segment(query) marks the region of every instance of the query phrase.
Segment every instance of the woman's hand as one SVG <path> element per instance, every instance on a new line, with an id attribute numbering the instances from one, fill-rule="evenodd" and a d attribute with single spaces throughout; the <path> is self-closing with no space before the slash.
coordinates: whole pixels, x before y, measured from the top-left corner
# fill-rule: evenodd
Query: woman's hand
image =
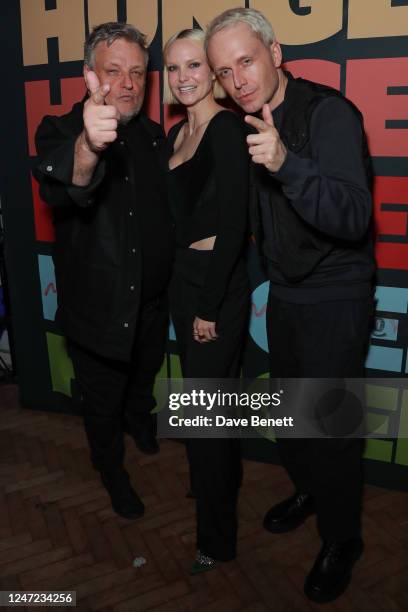
<path id="1" fill-rule="evenodd" d="M 193 336 L 195 341 L 202 343 L 208 342 L 214 340 L 218 339 L 218 335 L 216 332 L 216 323 L 214 322 L 208 321 L 195 317 L 193 324 Z"/>

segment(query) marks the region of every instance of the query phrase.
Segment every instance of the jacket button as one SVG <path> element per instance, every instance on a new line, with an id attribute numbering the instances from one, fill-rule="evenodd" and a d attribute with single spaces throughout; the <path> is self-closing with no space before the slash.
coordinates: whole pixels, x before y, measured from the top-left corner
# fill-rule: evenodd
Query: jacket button
<path id="1" fill-rule="evenodd" d="M 47 171 L 50 172 L 53 170 L 53 166 L 52 165 L 48 165 L 46 168 Z"/>
<path id="2" fill-rule="evenodd" d="M 133 292 L 135 288 L 132 284 L 130 287 L 131 292 L 132 290 Z"/>
<path id="3" fill-rule="evenodd" d="M 154 147 L 157 146 L 157 141 L 153 141 L 153 145 Z"/>
<path id="4" fill-rule="evenodd" d="M 125 176 L 125 181 L 128 182 L 129 181 L 129 177 L 127 176 Z"/>
<path id="5" fill-rule="evenodd" d="M 129 326 L 129 324 L 125 322 L 124 325 L 123 323 L 124 328 L 128 328 Z"/>

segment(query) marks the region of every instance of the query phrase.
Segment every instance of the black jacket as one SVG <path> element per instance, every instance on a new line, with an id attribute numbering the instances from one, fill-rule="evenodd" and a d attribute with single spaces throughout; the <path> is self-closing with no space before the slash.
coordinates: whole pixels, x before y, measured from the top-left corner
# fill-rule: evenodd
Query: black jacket
<path id="1" fill-rule="evenodd" d="M 45 116 L 37 131 L 36 146 L 41 160 L 35 174 L 40 183 L 40 196 L 53 207 L 56 238 L 54 257 L 58 296 L 57 322 L 68 337 L 100 355 L 121 360 L 129 359 L 135 335 L 139 309 L 146 286 L 147 298 L 154 298 L 165 290 L 171 269 L 172 251 L 171 223 L 164 185 L 163 170 L 158 156 L 165 138 L 162 127 L 140 114 L 126 125 L 118 127 L 118 139 L 107 148 L 97 166 L 90 184 L 85 188 L 72 186 L 72 178 L 75 142 L 83 127 L 83 102 L 74 105 L 70 113 L 61 117 Z"/>
<path id="2" fill-rule="evenodd" d="M 277 173 L 270 173 L 262 166 L 252 164 L 253 183 L 251 213 L 253 229 L 266 257 L 271 289 L 277 296 L 290 301 L 309 301 L 329 299 L 361 297 L 370 293 L 374 267 L 371 227 L 372 204 L 370 191 L 371 169 L 361 115 L 354 105 L 335 90 L 303 79 L 295 79 L 287 72 L 288 80 L 284 102 L 274 112 L 275 124 L 288 151 L 286 161 Z"/>

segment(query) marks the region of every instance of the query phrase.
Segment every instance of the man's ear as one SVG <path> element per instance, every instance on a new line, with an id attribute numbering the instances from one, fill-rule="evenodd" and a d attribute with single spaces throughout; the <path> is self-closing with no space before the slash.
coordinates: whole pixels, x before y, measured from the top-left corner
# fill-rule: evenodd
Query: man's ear
<path id="1" fill-rule="evenodd" d="M 274 64 L 276 68 L 280 68 L 282 64 L 283 54 L 282 56 L 282 51 L 281 47 L 279 43 L 275 41 L 270 45 L 270 49 Z"/>
<path id="2" fill-rule="evenodd" d="M 85 81 L 86 87 L 87 85 L 87 76 L 90 70 L 90 69 L 87 64 L 84 64 L 83 67 L 83 76 Z M 89 91 L 88 87 L 87 87 L 88 91 L 89 93 Z"/>

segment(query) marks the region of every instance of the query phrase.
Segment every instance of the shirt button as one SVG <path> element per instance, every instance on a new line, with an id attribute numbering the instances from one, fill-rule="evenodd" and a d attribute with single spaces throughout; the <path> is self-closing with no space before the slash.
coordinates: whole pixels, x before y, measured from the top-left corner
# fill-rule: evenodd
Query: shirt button
<path id="1" fill-rule="evenodd" d="M 123 145 L 125 144 L 123 140 L 121 140 L 120 143 L 121 146 L 125 146 Z"/>
<path id="2" fill-rule="evenodd" d="M 47 171 L 50 172 L 53 170 L 53 166 L 52 165 L 48 165 L 46 168 Z"/>
<path id="3" fill-rule="evenodd" d="M 133 292 L 135 288 L 132 284 L 130 287 L 131 292 L 132 290 Z"/>
<path id="4" fill-rule="evenodd" d="M 129 326 L 129 324 L 125 322 L 124 325 L 123 323 L 124 328 L 128 328 Z"/>

